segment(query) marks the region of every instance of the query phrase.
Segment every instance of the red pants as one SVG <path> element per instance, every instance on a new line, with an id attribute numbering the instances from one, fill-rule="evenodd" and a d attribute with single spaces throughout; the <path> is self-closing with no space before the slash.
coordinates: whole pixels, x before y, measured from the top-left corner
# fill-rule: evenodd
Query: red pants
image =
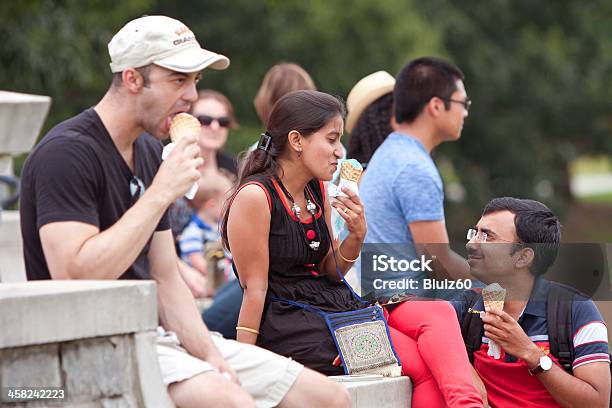
<path id="1" fill-rule="evenodd" d="M 394 309 L 388 319 L 391 337 L 402 364 L 402 374 L 410 377 L 413 383 L 412 407 L 418 408 L 425 407 L 431 408 L 442 407 L 483 407 L 482 397 L 473 382 L 471 369 L 455 311 L 451 305 L 444 301 L 407 301 Z"/>

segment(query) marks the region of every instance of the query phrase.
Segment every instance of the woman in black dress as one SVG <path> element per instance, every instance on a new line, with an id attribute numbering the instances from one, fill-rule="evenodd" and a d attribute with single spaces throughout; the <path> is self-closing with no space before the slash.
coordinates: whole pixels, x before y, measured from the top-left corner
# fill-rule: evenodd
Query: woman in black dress
<path id="1" fill-rule="evenodd" d="M 236 337 L 239 341 L 256 344 L 296 360 L 325 374 L 343 374 L 342 368 L 332 364 L 338 353 L 323 320 L 317 314 L 269 299 L 274 296 L 312 305 L 329 312 L 347 311 L 362 307 L 340 280 L 331 248 L 329 228 L 331 207 L 322 182 L 331 179 L 342 153 L 340 138 L 343 133 L 344 104 L 334 97 L 317 91 L 295 91 L 278 100 L 268 122 L 269 151 L 262 146 L 249 154 L 241 170 L 239 185 L 224 216 L 222 230 L 224 241 L 231 251 L 244 293 Z M 333 203 L 347 223 L 349 235 L 343 242 L 334 242 L 340 273 L 346 273 L 359 253 L 366 231 L 366 224 L 361 200 L 350 191 L 345 191 L 349 198 L 341 197 Z"/>

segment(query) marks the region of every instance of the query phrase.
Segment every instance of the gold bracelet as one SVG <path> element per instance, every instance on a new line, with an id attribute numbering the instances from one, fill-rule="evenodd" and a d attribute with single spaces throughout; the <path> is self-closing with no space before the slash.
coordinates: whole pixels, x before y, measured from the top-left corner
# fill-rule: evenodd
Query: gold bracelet
<path id="1" fill-rule="evenodd" d="M 241 326 L 237 326 L 236 329 L 238 331 L 240 330 L 252 333 L 257 335 L 261 334 L 257 330 L 246 327 Z"/>
<path id="2" fill-rule="evenodd" d="M 352 263 L 356 262 L 360 255 L 358 254 L 356 258 L 352 260 L 345 258 L 342 254 L 340 250 L 340 244 L 338 247 L 338 253 L 342 260 L 343 260 L 348 263 Z"/>

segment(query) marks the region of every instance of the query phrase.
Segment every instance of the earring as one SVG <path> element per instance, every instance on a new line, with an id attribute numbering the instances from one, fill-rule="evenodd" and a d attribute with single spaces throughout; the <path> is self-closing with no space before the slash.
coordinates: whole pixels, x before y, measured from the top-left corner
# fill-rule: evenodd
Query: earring
<path id="1" fill-rule="evenodd" d="M 302 154 L 302 149 L 301 149 L 297 151 L 298 158 L 300 158 Z"/>

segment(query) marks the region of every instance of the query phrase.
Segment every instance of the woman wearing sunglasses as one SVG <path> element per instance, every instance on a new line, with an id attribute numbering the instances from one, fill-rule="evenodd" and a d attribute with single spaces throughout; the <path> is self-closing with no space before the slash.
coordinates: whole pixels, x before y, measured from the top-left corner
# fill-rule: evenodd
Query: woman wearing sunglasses
<path id="1" fill-rule="evenodd" d="M 237 166 L 234 158 L 222 152 L 224 146 L 228 137 L 229 129 L 238 129 L 238 124 L 235 118 L 233 106 L 227 98 L 222 94 L 213 90 L 201 90 L 198 94 L 198 100 L 193 104 L 191 114 L 197 118 L 202 126 L 200 136 L 199 144 L 201 151 L 201 155 L 205 161 L 203 172 L 207 170 L 220 170 L 235 181 L 237 174 Z"/>
<path id="2" fill-rule="evenodd" d="M 229 129 L 238 129 L 238 124 L 235 118 L 232 103 L 222 94 L 213 90 L 200 90 L 198 94 L 198 99 L 192 106 L 191 114 L 197 118 L 202 126 L 199 140 L 200 154 L 204 160 L 204 164 L 200 169 L 202 177 L 199 183 L 207 183 L 207 179 L 225 176 L 233 183 L 237 177 L 237 166 L 234 158 L 222 152 L 228 137 Z M 192 220 L 199 208 L 193 208 L 193 203 L 183 198 L 179 198 L 170 208 L 170 215 L 173 234 L 177 243 L 184 230 Z M 196 299 L 210 294 L 205 275 L 183 261 L 179 259 L 179 271 Z"/>

